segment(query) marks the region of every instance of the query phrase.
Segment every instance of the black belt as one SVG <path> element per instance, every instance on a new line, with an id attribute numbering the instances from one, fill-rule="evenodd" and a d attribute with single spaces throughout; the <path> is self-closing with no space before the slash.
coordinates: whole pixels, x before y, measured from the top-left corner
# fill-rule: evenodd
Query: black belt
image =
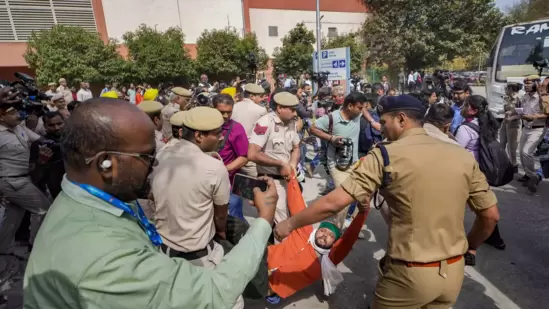
<path id="1" fill-rule="evenodd" d="M 23 175 L 7 176 L 1 176 L 0 178 L 18 178 L 27 177 L 30 175 L 28 174 L 23 174 Z"/>
<path id="2" fill-rule="evenodd" d="M 285 180 L 285 177 L 281 176 L 282 175 L 268 174 L 260 174 L 257 176 L 265 176 L 270 177 L 277 180 Z"/>
<path id="3" fill-rule="evenodd" d="M 163 243 L 161 245 L 161 250 L 165 253 L 167 253 L 169 257 L 176 257 L 185 259 L 189 261 L 199 259 L 208 255 L 208 248 L 209 246 L 212 251 L 214 247 L 214 240 L 212 239 L 205 248 L 196 251 L 190 252 L 183 252 L 170 248 Z"/>
<path id="4" fill-rule="evenodd" d="M 545 125 L 541 126 L 532 126 L 531 129 L 535 129 L 544 128 L 547 126 Z"/>

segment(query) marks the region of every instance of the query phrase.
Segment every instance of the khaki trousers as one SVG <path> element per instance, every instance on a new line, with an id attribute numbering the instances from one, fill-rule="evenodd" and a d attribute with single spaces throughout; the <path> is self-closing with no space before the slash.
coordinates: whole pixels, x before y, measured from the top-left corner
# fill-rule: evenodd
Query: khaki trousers
<path id="1" fill-rule="evenodd" d="M 287 180 L 282 180 L 274 179 L 274 183 L 275 183 L 278 195 L 278 199 L 275 213 L 273 223 L 277 224 L 289 218 L 289 214 L 287 204 Z"/>
<path id="2" fill-rule="evenodd" d="M 536 150 L 538 145 L 543 139 L 545 135 L 547 128 L 535 128 L 535 129 L 524 127 L 522 131 L 521 137 L 519 145 L 520 153 L 520 159 L 523 167 L 527 176 L 532 177 L 536 177 L 535 161 L 534 154 Z"/>
<path id="3" fill-rule="evenodd" d="M 334 182 L 336 187 L 340 187 L 343 182 L 348 178 L 351 173 L 352 169 L 350 167 L 343 171 L 334 167 L 330 169 L 330 173 L 334 180 Z M 344 209 L 337 214 L 335 218 L 335 223 L 341 230 L 344 226 L 345 220 L 347 216 L 347 214 L 349 210 L 350 205 L 347 205 Z"/>
<path id="4" fill-rule="evenodd" d="M 393 261 L 388 256 L 380 261 L 380 265 L 378 269 L 380 277 L 376 286 L 374 299 L 371 305 L 371 309 L 415 309 L 419 308 L 426 309 L 448 309 L 455 303 L 460 292 L 462 286 L 464 275 L 464 260 L 463 258 L 456 262 L 448 265 L 446 261 L 442 261 L 440 267 L 409 267 L 402 263 Z"/>
<path id="5" fill-rule="evenodd" d="M 520 122 L 504 120 L 499 133 L 499 137 L 501 145 L 506 149 L 510 160 L 514 167 L 518 165 L 517 160 L 517 152 L 519 143 L 520 131 L 521 131 L 520 126 Z"/>
<path id="6" fill-rule="evenodd" d="M 188 261 L 192 264 L 196 266 L 203 267 L 207 269 L 214 269 L 223 259 L 224 255 L 224 251 L 222 246 L 216 242 L 214 242 L 213 249 L 207 246 L 208 253 L 209 254 L 199 259 Z M 235 306 L 234 304 L 233 309 L 244 309 L 244 301 L 242 296 L 239 296 L 236 301 Z"/>
<path id="7" fill-rule="evenodd" d="M 257 166 L 255 162 L 248 161 L 248 163 L 239 170 L 239 173 L 241 173 L 251 177 L 258 177 Z"/>

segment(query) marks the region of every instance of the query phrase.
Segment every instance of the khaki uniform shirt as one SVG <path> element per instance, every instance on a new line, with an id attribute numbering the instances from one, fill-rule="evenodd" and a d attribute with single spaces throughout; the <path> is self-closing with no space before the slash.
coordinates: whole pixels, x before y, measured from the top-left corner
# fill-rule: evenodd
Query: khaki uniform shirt
<path id="1" fill-rule="evenodd" d="M 155 130 L 155 136 L 156 146 L 156 150 L 157 152 L 161 149 L 167 144 L 165 142 L 164 144 L 164 139 L 162 131 L 159 131 Z"/>
<path id="2" fill-rule="evenodd" d="M 457 141 L 451 138 L 450 137 L 435 126 L 429 123 L 425 123 L 423 127 L 427 134 L 432 137 L 436 138 L 442 141 L 456 145 L 459 145 Z"/>
<path id="3" fill-rule="evenodd" d="M 170 308 L 190 309 L 201 308 L 232 308 L 244 288 L 257 272 L 259 264 L 264 254 L 266 243 L 272 231 L 271 226 L 263 219 L 254 219 L 246 234 L 214 270 L 195 266 L 182 258 L 170 258 L 153 245 L 137 221 L 130 215 L 91 195 L 65 178 L 62 183 L 62 190 L 48 212 L 37 235 L 24 275 L 24 290 L 25 308 L 107 308 L 130 309 L 153 308 L 157 309 Z M 185 183 L 178 183 L 182 188 Z"/>
<path id="4" fill-rule="evenodd" d="M 540 97 L 538 93 L 531 94 L 527 93 L 523 97 L 521 101 L 521 105 L 523 108 L 524 114 L 527 115 L 543 114 L 543 112 L 540 108 Z M 526 128 L 541 127 L 545 126 L 546 123 L 546 119 L 535 119 L 537 120 L 529 121 L 523 120 L 523 123 Z"/>
<path id="5" fill-rule="evenodd" d="M 541 111 L 546 115 L 549 115 L 549 94 L 541 96 L 540 107 Z"/>
<path id="6" fill-rule="evenodd" d="M 261 147 L 263 152 L 270 157 L 285 162 L 289 162 L 292 150 L 294 146 L 300 144 L 300 139 L 297 132 L 296 123 L 293 121 L 286 125 L 283 123 L 275 112 L 271 112 L 260 118 L 255 125 L 249 138 L 249 144 L 255 144 Z M 279 175 L 279 167 L 262 166 L 258 164 L 257 166 L 257 170 L 259 174 Z"/>
<path id="7" fill-rule="evenodd" d="M 186 140 L 182 140 L 174 146 L 163 149 L 163 153 L 158 165 L 154 168 L 152 186 L 156 209 L 155 216 L 156 226 L 166 245 L 176 250 L 184 252 L 192 252 L 205 248 L 215 234 L 214 215 L 214 205 L 227 205 L 230 197 L 230 184 L 227 169 L 222 162 L 206 154 L 196 145 Z"/>
<path id="8" fill-rule="evenodd" d="M 244 128 L 248 137 L 250 137 L 252 133 L 255 124 L 260 118 L 268 113 L 265 107 L 263 107 L 246 98 L 239 102 L 234 105 L 233 112 L 231 118 L 235 121 L 240 123 Z"/>
<path id="9" fill-rule="evenodd" d="M 496 205 L 497 201 L 475 159 L 469 152 L 459 146 L 444 142 L 427 135 L 423 128 L 407 130 L 397 141 L 386 145 L 391 165 L 384 168 L 380 150 L 376 148 L 368 153 L 355 167 L 348 179 L 342 184 L 342 188 L 361 203 L 368 203 L 371 195 L 381 186 L 383 169 L 391 173 L 392 182 L 385 188 L 380 190 L 390 209 L 392 221 L 390 228 L 387 253 L 391 258 L 404 261 L 425 263 L 443 260 L 464 254 L 469 247 L 464 229 L 464 205 L 469 204 L 473 211 L 481 211 Z"/>
<path id="10" fill-rule="evenodd" d="M 163 121 L 163 125 L 162 129 L 163 137 L 167 139 L 171 138 L 173 136 L 172 131 L 172 127 L 170 121 L 170 119 L 175 113 L 180 111 L 180 105 L 178 104 L 173 103 L 169 103 L 162 109 L 161 113 L 162 121 Z"/>
<path id="11" fill-rule="evenodd" d="M 40 136 L 23 125 L 18 125 L 12 130 L 0 124 L 0 176 L 18 176 L 27 175 L 29 171 L 30 147 L 31 143 L 39 139 Z"/>

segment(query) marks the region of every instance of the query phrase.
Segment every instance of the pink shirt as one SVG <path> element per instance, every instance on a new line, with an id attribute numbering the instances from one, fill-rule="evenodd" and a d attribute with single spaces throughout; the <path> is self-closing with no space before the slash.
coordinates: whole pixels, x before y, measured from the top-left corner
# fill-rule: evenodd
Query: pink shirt
<path id="1" fill-rule="evenodd" d="M 223 149 L 219 150 L 219 153 L 225 165 L 229 164 L 239 157 L 247 157 L 248 147 L 249 144 L 245 129 L 241 124 L 231 119 L 222 126 L 222 136 L 224 137 L 226 138 Z M 232 185 L 234 174 L 239 171 L 235 170 L 228 173 Z M 228 137 L 225 137 L 226 134 L 231 125 L 232 123 L 232 129 Z"/>

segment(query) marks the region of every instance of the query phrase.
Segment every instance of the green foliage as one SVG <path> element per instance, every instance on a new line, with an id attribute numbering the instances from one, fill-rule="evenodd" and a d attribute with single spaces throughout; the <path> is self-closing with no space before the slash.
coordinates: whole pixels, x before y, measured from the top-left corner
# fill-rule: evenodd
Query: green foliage
<path id="1" fill-rule="evenodd" d="M 405 67 L 409 69 L 419 69 L 438 65 L 445 60 L 450 61 L 459 56 L 466 56 L 472 52 L 478 53 L 489 49 L 497 36 L 500 29 L 507 21 L 502 12 L 497 9 L 492 0 L 429 1 L 421 0 L 363 0 L 371 15 L 364 24 L 363 29 L 364 38 L 369 51 L 369 60 L 378 63 L 385 63 L 392 67 Z"/>
<path id="2" fill-rule="evenodd" d="M 532 21 L 540 19 L 549 19 L 549 3 L 545 0 L 522 0 L 516 3 L 508 9 L 507 13 L 510 21 L 513 23 L 526 22 Z"/>
<path id="3" fill-rule="evenodd" d="M 360 72 L 365 59 L 365 47 L 360 37 L 360 33 L 347 33 L 349 34 L 339 35 L 329 38 L 323 38 L 321 43 L 322 49 L 328 49 L 346 47 L 350 47 L 351 65 L 351 72 L 356 73 Z"/>
<path id="4" fill-rule="evenodd" d="M 170 28 L 164 32 L 157 31 L 143 24 L 135 31 L 128 32 L 123 35 L 124 42 L 128 48 L 129 53 L 129 57 L 134 75 L 134 79 L 154 84 L 160 82 L 173 81 L 177 83 L 187 83 L 195 74 L 193 64 L 188 53 L 184 47 L 184 35 L 180 28 Z"/>
<path id="5" fill-rule="evenodd" d="M 124 79 L 128 68 L 126 63 L 116 50 L 116 44 L 111 41 L 106 44 L 102 41 L 98 34 L 89 32 L 79 27 L 56 25 L 50 29 L 32 33 L 28 41 L 27 49 L 24 56 L 31 69 L 35 70 L 38 84 L 43 85 L 49 82 L 56 82 L 59 78 L 64 77 L 70 85 L 83 81 L 88 81 L 92 83 L 101 83 L 109 81 Z"/>
<path id="6" fill-rule="evenodd" d="M 281 48 L 276 48 L 273 54 L 274 59 L 273 60 L 273 78 L 280 74 L 284 73 L 296 78 L 303 73 L 312 71 L 312 54 L 314 50 L 315 37 L 313 31 L 307 29 L 303 23 L 298 23 L 282 40 L 283 44 Z"/>
<path id="7" fill-rule="evenodd" d="M 263 70 L 267 67 L 268 57 L 264 49 L 260 48 L 255 34 L 247 34 L 243 39 L 234 28 L 227 28 L 223 30 L 205 30 L 197 41 L 197 54 L 196 65 L 199 72 L 208 74 L 211 80 L 223 80 L 227 82 L 236 76 L 245 77 L 251 74 L 248 61 L 250 53 L 253 53 L 256 57 L 257 70 Z"/>

